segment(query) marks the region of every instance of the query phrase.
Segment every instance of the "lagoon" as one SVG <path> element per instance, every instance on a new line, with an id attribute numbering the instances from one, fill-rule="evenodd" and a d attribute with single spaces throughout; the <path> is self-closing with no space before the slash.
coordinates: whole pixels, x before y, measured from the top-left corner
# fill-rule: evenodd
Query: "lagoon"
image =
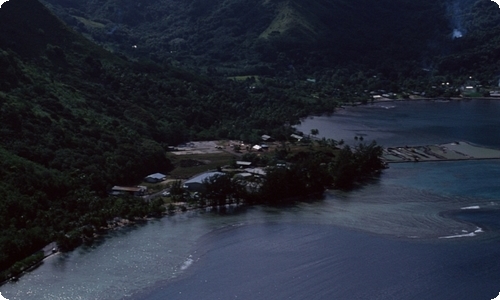
<path id="1" fill-rule="evenodd" d="M 500 114 L 500 101 L 496 100 L 465 99 L 444 101 L 438 100 L 400 101 L 378 103 L 355 107 L 349 107 L 339 110 L 332 116 L 311 117 L 303 122 L 297 128 L 307 134 L 313 129 L 319 129 L 319 137 L 332 138 L 336 140 L 343 140 L 348 144 L 357 143 L 354 136 L 363 137 L 365 141 L 376 140 L 378 144 L 387 147 L 439 144 L 457 141 L 467 141 L 479 145 L 500 148 L 500 130 L 498 118 Z"/>
<path id="2" fill-rule="evenodd" d="M 262 206 L 236 208 L 224 213 L 193 211 L 117 230 L 91 247 L 80 247 L 76 251 L 51 257 L 39 267 L 16 282 L 1 286 L 0 292 L 8 299 L 298 299 L 493 299 L 500 291 L 500 193 L 500 160 L 480 161 L 409 163 L 393 165 L 371 183 L 352 191 L 328 191 L 323 199 L 280 209 Z M 498 147 L 500 143 L 498 114 L 500 102 L 479 100 L 442 102 L 421 101 L 413 102 L 398 102 L 348 108 L 332 116 L 307 119 L 299 127 L 306 133 L 313 128 L 319 129 L 320 135 L 353 143 L 355 134 L 367 140 L 375 139 L 383 146 L 442 143 L 462 140 L 489 147 Z M 387 109 L 376 105 L 391 105 Z"/>

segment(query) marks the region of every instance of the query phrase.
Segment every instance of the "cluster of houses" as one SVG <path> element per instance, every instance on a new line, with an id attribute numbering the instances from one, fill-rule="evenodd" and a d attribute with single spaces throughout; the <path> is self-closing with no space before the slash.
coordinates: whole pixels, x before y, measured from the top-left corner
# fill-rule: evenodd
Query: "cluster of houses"
<path id="1" fill-rule="evenodd" d="M 271 136 L 267 135 L 262 135 L 262 143 L 258 144 L 250 145 L 252 144 L 247 145 L 242 142 L 235 143 L 231 143 L 230 145 L 236 152 L 240 149 L 245 149 L 248 151 L 265 151 L 269 149 L 269 145 L 267 143 L 272 141 L 272 140 Z"/>
<path id="2" fill-rule="evenodd" d="M 217 176 L 226 175 L 227 173 L 219 171 L 211 171 L 199 174 L 187 180 L 183 184 L 183 188 L 190 192 L 203 192 L 205 188 L 204 183 L 212 177 Z M 237 161 L 236 164 L 240 167 L 234 176 L 234 178 L 251 182 L 253 178 L 260 178 L 266 175 L 264 168 L 251 168 L 251 162 L 241 161 Z M 146 195 L 148 190 L 146 186 L 113 186 L 108 195 L 116 196 L 127 195 L 140 197 Z M 155 183 L 160 182 L 166 179 L 166 175 L 159 173 L 155 173 L 144 178 L 144 181 L 150 183 Z"/>
<path id="3" fill-rule="evenodd" d="M 212 177 L 217 176 L 227 175 L 227 173 L 218 171 L 212 171 L 199 174 L 191 178 L 184 182 L 183 188 L 190 192 L 202 192 L 206 189 L 204 183 Z M 261 178 L 267 174 L 263 168 L 244 168 L 246 169 L 241 169 L 232 177 L 235 179 L 240 179 L 247 182 L 247 186 L 251 186 L 255 188 L 256 181 L 252 179 Z"/>
<path id="4" fill-rule="evenodd" d="M 240 179 L 245 181 L 249 184 L 253 184 L 266 175 L 265 169 L 253 167 L 252 162 L 246 161 L 236 161 L 236 168 L 229 171 L 235 173 L 234 178 Z M 210 171 L 195 176 L 187 180 L 183 184 L 183 188 L 191 192 L 201 192 L 204 188 L 204 182 L 208 179 L 214 176 L 225 175 L 226 173 L 219 171 Z M 124 195 L 138 196 L 139 197 L 147 195 L 148 191 L 147 187 L 142 185 L 137 186 L 113 186 L 109 192 L 109 195 L 117 196 Z M 262 135 L 262 144 L 256 144 L 250 147 L 241 143 L 232 144 L 233 147 L 244 147 L 248 150 L 257 151 L 264 151 L 269 148 L 268 143 L 273 141 L 272 137 L 268 135 Z M 146 176 L 143 180 L 144 182 L 153 184 L 165 181 L 168 177 L 164 174 L 160 173 L 156 173 Z M 291 138 L 299 142 L 305 137 L 292 133 Z"/>

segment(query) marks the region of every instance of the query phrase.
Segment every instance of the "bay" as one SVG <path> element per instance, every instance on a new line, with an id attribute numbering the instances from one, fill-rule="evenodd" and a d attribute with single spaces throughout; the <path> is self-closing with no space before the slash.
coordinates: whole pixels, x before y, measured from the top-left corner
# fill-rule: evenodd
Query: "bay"
<path id="1" fill-rule="evenodd" d="M 114 231 L 91 247 L 81 247 L 73 252 L 51 257 L 35 270 L 15 282 L 0 287 L 0 292 L 8 299 L 309 299 L 493 299 L 500 291 L 499 241 L 500 162 L 496 160 L 476 161 L 395 164 L 370 183 L 353 191 L 328 191 L 323 199 L 281 208 L 260 206 L 234 208 L 225 213 L 193 211 Z M 496 118 L 500 109 L 500 103 L 495 101 L 471 100 L 443 102 L 420 101 L 387 103 L 345 109 L 332 116 L 308 118 L 298 127 L 306 133 L 313 128 L 319 129 L 320 136 L 337 139 L 344 138 L 347 143 L 355 143 L 354 135 L 363 136 L 366 141 L 373 139 L 385 146 L 416 145 L 464 140 L 485 146 L 499 147 L 499 124 Z"/>
<path id="2" fill-rule="evenodd" d="M 339 140 L 343 139 L 347 144 L 356 144 L 355 136 L 362 137 L 366 141 L 376 140 L 378 144 L 386 147 L 410 145 L 423 145 L 445 143 L 456 141 L 466 141 L 485 146 L 500 147 L 500 129 L 498 125 L 498 117 L 500 113 L 500 106 L 497 100 L 487 100 L 471 99 L 444 101 L 435 100 L 421 101 L 406 101 L 386 102 L 337 110 L 333 117 L 327 116 L 312 117 L 296 127 L 308 135 L 311 129 L 319 129 L 319 136 Z"/>

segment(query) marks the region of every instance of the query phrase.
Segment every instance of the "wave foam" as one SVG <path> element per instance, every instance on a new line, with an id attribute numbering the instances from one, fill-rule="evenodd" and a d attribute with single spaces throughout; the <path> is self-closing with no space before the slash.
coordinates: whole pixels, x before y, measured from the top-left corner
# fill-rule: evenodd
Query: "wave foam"
<path id="1" fill-rule="evenodd" d="M 468 207 L 463 207 L 460 209 L 465 210 L 476 209 L 480 209 L 480 206 L 470 206 Z"/>
<path id="2" fill-rule="evenodd" d="M 481 233 L 485 231 L 481 230 L 483 229 L 478 227 L 474 232 L 467 233 L 463 234 L 460 234 L 448 236 L 439 237 L 439 239 L 449 239 L 456 238 L 469 237 L 473 237 L 477 235 L 477 233 Z"/>
<path id="3" fill-rule="evenodd" d="M 192 258 L 188 258 L 188 260 L 187 258 L 185 262 L 184 260 L 184 263 L 180 266 L 180 270 L 184 271 L 185 270 L 191 266 L 194 261 Z"/>

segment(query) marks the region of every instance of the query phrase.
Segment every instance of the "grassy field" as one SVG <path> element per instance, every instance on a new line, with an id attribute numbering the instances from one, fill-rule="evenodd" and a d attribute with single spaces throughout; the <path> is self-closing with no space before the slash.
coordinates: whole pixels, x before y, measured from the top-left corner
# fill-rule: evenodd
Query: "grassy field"
<path id="1" fill-rule="evenodd" d="M 217 167 L 222 167 L 231 163 L 232 161 L 237 159 L 236 156 L 229 154 L 231 153 L 224 152 L 220 153 L 212 153 L 202 154 L 184 155 L 180 156 L 171 154 L 168 154 L 168 158 L 171 160 L 175 167 L 176 168 L 169 173 L 169 178 L 176 179 L 186 179 L 191 177 L 199 173 L 205 172 L 205 171 L 217 169 Z"/>
<path id="2" fill-rule="evenodd" d="M 229 165 L 238 160 L 242 160 L 242 156 L 248 153 L 252 153 L 262 157 L 268 157 L 270 162 L 276 155 L 276 151 L 283 149 L 283 145 L 277 141 L 273 143 L 268 143 L 270 149 L 263 151 L 256 151 L 254 150 L 248 151 L 244 149 L 237 153 L 232 153 L 227 147 L 225 152 L 214 153 L 180 155 L 176 155 L 172 153 L 168 153 L 167 156 L 175 167 L 169 174 L 168 179 L 187 179 L 197 174 Z M 292 155 L 301 152 L 307 152 L 314 151 L 323 152 L 335 155 L 338 151 L 322 145 L 318 142 L 304 143 L 292 143 L 288 142 L 284 145 L 289 155 Z"/>

